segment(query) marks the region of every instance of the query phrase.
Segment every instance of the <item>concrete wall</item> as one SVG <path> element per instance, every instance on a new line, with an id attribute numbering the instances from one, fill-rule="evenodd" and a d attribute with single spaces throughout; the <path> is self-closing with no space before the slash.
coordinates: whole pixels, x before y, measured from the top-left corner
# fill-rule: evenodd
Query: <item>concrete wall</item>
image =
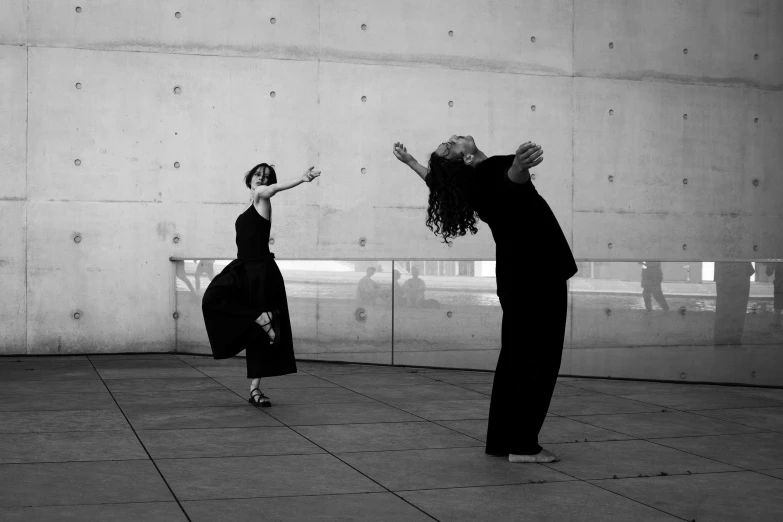
<path id="1" fill-rule="evenodd" d="M 507 154 L 528 139 L 545 145 L 545 162 L 535 170 L 535 184 L 555 212 L 577 258 L 609 261 L 655 259 L 670 261 L 783 258 L 783 173 L 783 4 L 775 0 L 632 0 L 472 1 L 227 0 L 223 2 L 150 0 L 6 0 L 0 26 L 0 137 L 2 180 L 0 187 L 0 353 L 56 353 L 173 350 L 175 343 L 173 269 L 168 256 L 230 258 L 234 256 L 233 220 L 247 199 L 240 175 L 261 160 L 275 164 L 281 178 L 297 177 L 312 164 L 324 171 L 319 181 L 276 196 L 274 203 L 274 250 L 279 258 L 492 259 L 495 248 L 487 228 L 446 248 L 424 225 L 427 188 L 391 155 L 392 143 L 402 141 L 421 162 L 452 133 L 471 133 L 487 154 Z"/>

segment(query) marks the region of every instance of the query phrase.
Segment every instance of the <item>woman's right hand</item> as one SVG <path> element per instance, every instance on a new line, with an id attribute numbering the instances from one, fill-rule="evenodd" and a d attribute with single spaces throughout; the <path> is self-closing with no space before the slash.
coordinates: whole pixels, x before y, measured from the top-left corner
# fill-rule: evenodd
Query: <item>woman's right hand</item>
<path id="1" fill-rule="evenodd" d="M 396 158 L 403 163 L 408 164 L 414 160 L 413 156 L 407 152 L 406 147 L 402 143 L 398 142 L 394 144 L 393 152 Z"/>

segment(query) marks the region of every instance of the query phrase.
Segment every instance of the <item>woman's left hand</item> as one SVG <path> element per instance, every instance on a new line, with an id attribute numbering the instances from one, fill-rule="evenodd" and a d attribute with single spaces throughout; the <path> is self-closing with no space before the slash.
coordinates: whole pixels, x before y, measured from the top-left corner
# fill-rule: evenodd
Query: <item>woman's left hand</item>
<path id="1" fill-rule="evenodd" d="M 312 166 L 306 171 L 305 172 L 302 177 L 303 182 L 310 182 L 321 174 L 321 171 L 314 171 L 314 166 Z"/>
<path id="2" fill-rule="evenodd" d="M 530 142 L 527 142 L 519 147 L 515 153 L 514 165 L 522 171 L 532 168 L 540 164 L 543 160 L 543 150 L 540 146 Z"/>

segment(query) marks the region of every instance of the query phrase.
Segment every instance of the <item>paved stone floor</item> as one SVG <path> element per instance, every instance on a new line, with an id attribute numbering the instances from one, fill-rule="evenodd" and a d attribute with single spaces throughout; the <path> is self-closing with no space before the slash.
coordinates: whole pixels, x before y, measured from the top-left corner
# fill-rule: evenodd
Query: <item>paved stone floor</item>
<path id="1" fill-rule="evenodd" d="M 160 354 L 0 358 L 0 521 L 89 521 L 402 520 L 407 521 L 544 520 L 562 521 L 719 520 L 783 520 L 783 390 L 571 378 L 560 378 L 540 440 L 563 459 L 551 465 L 509 464 L 506 459 L 486 456 L 483 449 L 492 373 L 299 362 L 299 374 L 262 380 L 262 387 L 274 406 L 259 410 L 246 403 L 249 389 L 242 358 L 217 362 L 208 357 Z"/>

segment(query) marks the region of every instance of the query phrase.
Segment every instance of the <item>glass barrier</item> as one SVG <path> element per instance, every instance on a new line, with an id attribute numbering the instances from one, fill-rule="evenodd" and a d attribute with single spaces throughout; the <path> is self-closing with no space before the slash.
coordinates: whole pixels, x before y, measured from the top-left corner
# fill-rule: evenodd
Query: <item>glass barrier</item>
<path id="1" fill-rule="evenodd" d="M 783 262 L 585 262 L 578 262 L 579 272 L 569 280 L 569 303 L 561 375 L 573 375 L 783 385 L 783 329 L 780 318 L 783 307 Z M 310 261 L 276 260 L 285 280 L 297 358 L 304 359 L 493 370 L 497 360 L 503 314 L 496 293 L 494 261 L 357 261 Z M 201 296 L 210 282 L 231 260 L 176 260 L 177 350 L 192 353 L 210 353 L 200 308 Z M 545 262 L 539 277 L 547 277 Z"/>
<path id="2" fill-rule="evenodd" d="M 313 261 L 275 260 L 284 278 L 296 356 L 301 359 L 318 359 L 383 364 L 392 364 L 392 315 L 390 262 L 364 261 Z M 211 353 L 201 311 L 201 299 L 211 279 L 228 265 L 231 260 L 186 260 L 175 262 L 177 311 L 177 350 L 192 353 Z"/>

